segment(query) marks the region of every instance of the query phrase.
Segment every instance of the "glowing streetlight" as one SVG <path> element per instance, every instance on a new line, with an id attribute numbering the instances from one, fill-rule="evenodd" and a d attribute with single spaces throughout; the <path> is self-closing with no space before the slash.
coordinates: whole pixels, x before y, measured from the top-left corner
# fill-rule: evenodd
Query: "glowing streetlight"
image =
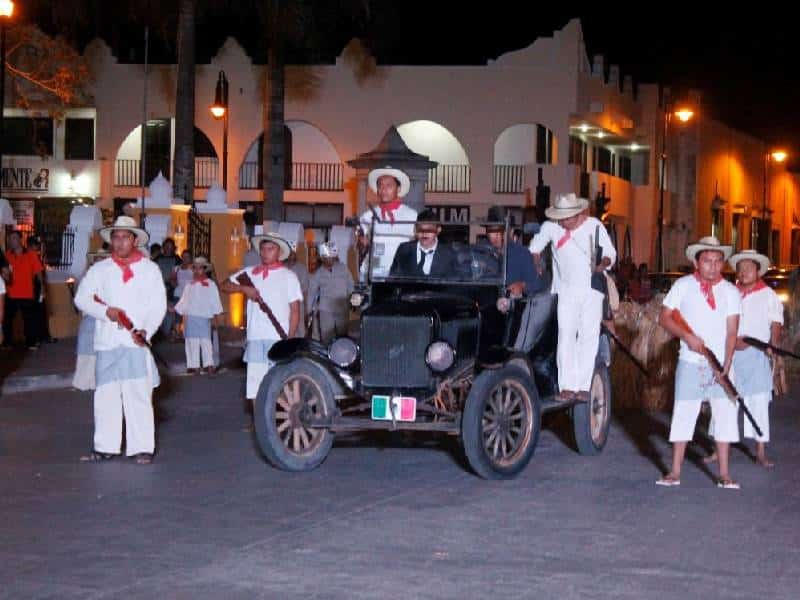
<path id="1" fill-rule="evenodd" d="M 6 44 L 6 25 L 13 15 L 14 9 L 14 4 L 13 0 L 0 0 L 0 140 L 3 140 L 4 101 L 5 97 Z M 2 148 L 0 145 L 0 196 L 2 196 Z"/>
<path id="2" fill-rule="evenodd" d="M 680 121 L 685 123 L 692 119 L 694 113 L 691 109 L 683 107 L 678 110 L 674 112 L 675 115 Z"/>
<path id="3" fill-rule="evenodd" d="M 787 152 L 786 152 L 782 150 L 776 150 L 771 153 L 771 157 L 773 161 L 780 162 L 784 162 L 788 156 Z"/>
<path id="4" fill-rule="evenodd" d="M 13 14 L 15 6 L 13 0 L 0 0 L 0 17 L 10 18 Z"/>
<path id="5" fill-rule="evenodd" d="M 228 119 L 229 115 L 228 106 L 228 82 L 226 77 L 224 71 L 220 71 L 215 91 L 215 100 L 210 109 L 211 114 L 215 119 L 223 121 L 223 143 L 222 186 L 227 192 L 227 181 L 228 129 Z"/>

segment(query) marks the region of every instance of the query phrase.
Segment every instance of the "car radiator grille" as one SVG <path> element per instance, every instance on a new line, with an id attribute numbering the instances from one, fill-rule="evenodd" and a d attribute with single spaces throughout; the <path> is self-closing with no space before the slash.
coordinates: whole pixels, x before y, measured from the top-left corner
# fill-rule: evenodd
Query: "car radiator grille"
<path id="1" fill-rule="evenodd" d="M 377 316 L 365 315 L 362 319 L 361 328 L 362 380 L 366 387 L 427 387 L 432 376 L 425 362 L 425 352 L 431 341 L 431 319 L 427 317 Z"/>

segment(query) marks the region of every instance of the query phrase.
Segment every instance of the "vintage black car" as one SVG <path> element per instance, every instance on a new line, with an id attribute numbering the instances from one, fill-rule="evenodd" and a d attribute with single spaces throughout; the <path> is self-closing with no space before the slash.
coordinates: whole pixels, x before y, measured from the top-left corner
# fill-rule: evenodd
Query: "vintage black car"
<path id="1" fill-rule="evenodd" d="M 481 477 L 494 479 L 514 477 L 529 463 L 538 441 L 542 412 L 564 409 L 571 411 L 576 447 L 581 454 L 597 454 L 605 447 L 611 412 L 608 342 L 601 339 L 589 401 L 566 404 L 553 399 L 557 391 L 555 297 L 547 292 L 530 297 L 510 298 L 506 287 L 504 257 L 489 246 L 477 244 L 457 247 L 458 267 L 450 277 L 435 280 L 427 277 L 370 277 L 350 301 L 360 309 L 360 338 L 337 338 L 327 347 L 308 339 L 290 339 L 274 344 L 269 356 L 276 364 L 263 379 L 256 401 L 255 416 L 256 433 L 263 455 L 277 468 L 299 472 L 315 468 L 327 457 L 337 432 L 381 429 L 435 431 L 459 436 L 470 467 Z"/>

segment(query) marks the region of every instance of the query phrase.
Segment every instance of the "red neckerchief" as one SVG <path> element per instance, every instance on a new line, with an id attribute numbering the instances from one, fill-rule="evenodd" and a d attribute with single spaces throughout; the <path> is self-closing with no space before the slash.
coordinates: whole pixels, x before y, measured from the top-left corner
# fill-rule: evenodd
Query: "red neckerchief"
<path id="1" fill-rule="evenodd" d="M 749 290 L 745 290 L 742 286 L 737 284 L 737 288 L 739 289 L 742 299 L 743 299 L 749 295 L 760 290 L 768 287 L 763 280 L 759 279 L 755 285 Z"/>
<path id="2" fill-rule="evenodd" d="M 111 257 L 114 263 L 118 265 L 122 270 L 122 277 L 123 283 L 126 283 L 135 276 L 130 266 L 130 265 L 139 261 L 143 258 L 143 254 L 139 250 L 134 249 L 126 260 L 119 258 L 112 253 Z"/>
<path id="3" fill-rule="evenodd" d="M 557 241 L 556 248 L 559 249 L 567 243 L 571 237 L 571 232 L 568 228 L 564 235 Z"/>
<path id="4" fill-rule="evenodd" d="M 716 304 L 713 292 L 713 286 L 720 282 L 722 278 L 721 274 L 714 282 L 708 282 L 702 279 L 697 271 L 695 271 L 694 276 L 700 286 L 701 292 L 712 310 L 716 310 Z"/>
<path id="5" fill-rule="evenodd" d="M 395 220 L 394 213 L 401 205 L 401 200 L 397 198 L 389 203 L 380 203 L 381 216 L 382 220 L 386 220 L 387 216 L 391 223 L 393 224 Z"/>
<path id="6" fill-rule="evenodd" d="M 285 267 L 281 262 L 276 262 L 268 265 L 264 265 L 264 264 L 257 266 L 253 269 L 253 274 L 256 275 L 262 274 L 262 279 L 266 279 L 271 271 L 277 270 Z"/>
<path id="7" fill-rule="evenodd" d="M 209 285 L 208 281 L 208 277 L 203 276 L 205 277 L 203 277 L 199 279 L 194 279 L 192 280 L 192 284 L 199 284 L 203 286 L 204 287 L 208 287 Z"/>

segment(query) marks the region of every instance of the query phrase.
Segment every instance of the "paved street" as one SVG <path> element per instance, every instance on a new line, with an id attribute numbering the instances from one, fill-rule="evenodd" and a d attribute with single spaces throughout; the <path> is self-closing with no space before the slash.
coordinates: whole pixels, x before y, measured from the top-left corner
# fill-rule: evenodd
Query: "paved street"
<path id="1" fill-rule="evenodd" d="M 518 479 L 508 482 L 484 482 L 466 471 L 454 440 L 420 437 L 420 446 L 408 446 L 406 437 L 387 435 L 341 437 L 321 469 L 305 474 L 281 473 L 264 464 L 251 434 L 243 433 L 242 373 L 234 371 L 219 377 L 169 378 L 158 396 L 158 453 L 155 465 L 143 468 L 123 459 L 93 466 L 76 462 L 91 441 L 91 395 L 59 390 L 6 396 L 0 398 L 0 596 L 4 598 L 609 598 L 797 598 L 800 575 L 800 445 L 794 443 L 800 415 L 795 398 L 774 406 L 772 451 L 778 465 L 771 473 L 756 467 L 740 449 L 733 452 L 733 475 L 744 485 L 740 492 L 718 490 L 698 465 L 687 464 L 680 489 L 655 487 L 660 462 L 668 460 L 665 419 L 631 412 L 615 420 L 609 445 L 600 457 L 580 458 L 567 443 L 566 419 L 549 417 L 533 462 Z"/>

